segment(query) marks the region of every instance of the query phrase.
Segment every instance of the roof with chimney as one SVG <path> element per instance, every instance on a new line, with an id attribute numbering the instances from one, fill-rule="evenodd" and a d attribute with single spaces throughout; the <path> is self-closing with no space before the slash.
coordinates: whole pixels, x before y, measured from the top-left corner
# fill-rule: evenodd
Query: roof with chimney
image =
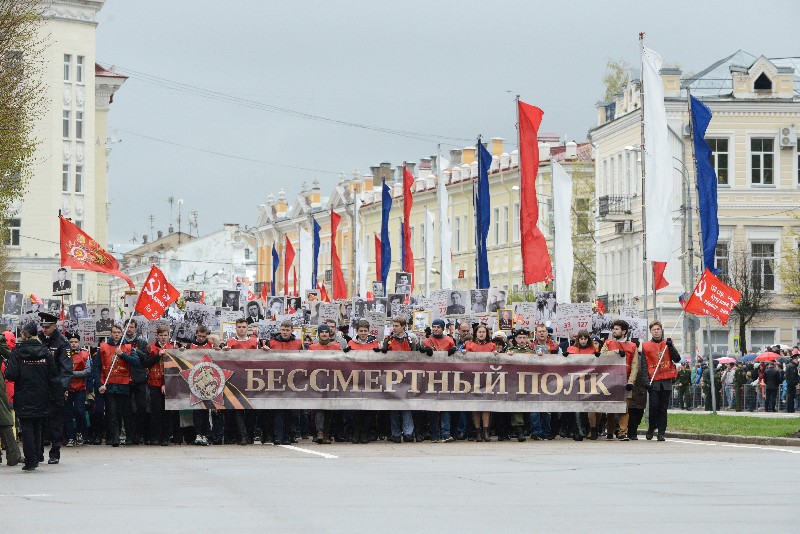
<path id="1" fill-rule="evenodd" d="M 800 96 L 800 57 L 768 58 L 761 56 L 757 56 L 743 50 L 738 50 L 732 54 L 715 62 L 703 70 L 681 82 L 681 89 L 684 94 L 687 87 L 691 89 L 691 94 L 699 98 L 732 98 L 733 88 L 732 72 L 747 72 L 762 57 L 774 66 L 778 74 L 794 74 L 794 90 L 795 96 Z"/>

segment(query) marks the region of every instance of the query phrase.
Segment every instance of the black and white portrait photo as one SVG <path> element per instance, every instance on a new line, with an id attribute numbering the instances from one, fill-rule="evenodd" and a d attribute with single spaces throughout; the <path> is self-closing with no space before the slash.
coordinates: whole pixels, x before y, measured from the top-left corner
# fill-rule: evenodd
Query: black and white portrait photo
<path id="1" fill-rule="evenodd" d="M 264 319 L 259 302 L 253 300 L 247 302 L 246 307 L 246 316 L 247 324 L 254 324 Z"/>
<path id="2" fill-rule="evenodd" d="M 71 294 L 71 281 L 72 275 L 71 268 L 67 267 L 59 267 L 53 274 L 53 295 L 59 296 L 62 295 L 67 295 Z"/>
<path id="3" fill-rule="evenodd" d="M 240 311 L 240 292 L 236 290 L 223 290 L 222 292 L 223 294 L 222 307 L 228 308 L 233 311 Z"/>
<path id="4" fill-rule="evenodd" d="M 405 294 L 389 294 L 388 297 L 389 308 L 391 316 L 396 316 L 400 311 L 401 306 L 405 303 Z"/>
<path id="5" fill-rule="evenodd" d="M 496 288 L 492 288 L 488 290 L 487 307 L 486 311 L 493 313 L 505 308 L 507 303 L 507 292 Z"/>
<path id="6" fill-rule="evenodd" d="M 5 291 L 4 297 L 3 314 L 6 315 L 12 315 L 17 316 L 21 315 L 22 311 L 23 296 L 21 292 Z"/>
<path id="7" fill-rule="evenodd" d="M 377 312 L 382 313 L 386 316 L 388 307 L 386 298 L 376 298 L 375 300 L 366 302 L 366 312 Z"/>
<path id="8" fill-rule="evenodd" d="M 267 310 L 265 313 L 269 318 L 274 320 L 274 318 L 285 313 L 285 297 L 268 297 L 267 302 Z"/>
<path id="9" fill-rule="evenodd" d="M 101 307 L 100 312 L 100 319 L 97 320 L 95 324 L 95 332 L 98 337 L 111 335 L 111 328 L 114 324 L 109 307 Z"/>
<path id="10" fill-rule="evenodd" d="M 191 302 L 200 303 L 202 296 L 202 292 L 194 290 L 185 290 L 183 294 L 185 302 Z"/>
<path id="11" fill-rule="evenodd" d="M 365 317 L 366 311 L 366 301 L 361 298 L 353 298 L 353 310 L 352 317 L 354 318 L 361 319 Z"/>
<path id="12" fill-rule="evenodd" d="M 473 313 L 482 313 L 487 311 L 487 307 L 488 295 L 489 290 L 485 289 L 475 289 L 470 291 L 470 301 L 471 309 Z"/>
<path id="13" fill-rule="evenodd" d="M 411 293 L 411 274 L 406 272 L 399 272 L 394 276 L 396 277 L 395 288 L 395 293 L 407 295 Z"/>
<path id="14" fill-rule="evenodd" d="M 62 304 L 60 299 L 46 299 L 46 311 L 51 314 L 58 316 L 61 311 Z"/>
<path id="15" fill-rule="evenodd" d="M 69 310 L 70 320 L 77 321 L 81 319 L 85 319 L 89 317 L 88 312 L 87 305 L 82 303 L 69 306 Z"/>
<path id="16" fill-rule="evenodd" d="M 302 306 L 302 302 L 300 297 L 288 296 L 290 297 L 286 297 L 286 313 L 291 314 L 295 313 L 300 310 Z"/>
<path id="17" fill-rule="evenodd" d="M 454 290 L 449 292 L 447 302 L 446 315 L 462 315 L 467 313 L 467 291 L 462 291 Z"/>
<path id="18" fill-rule="evenodd" d="M 383 283 L 379 281 L 372 281 L 372 291 L 374 299 L 385 297 L 385 293 Z"/>

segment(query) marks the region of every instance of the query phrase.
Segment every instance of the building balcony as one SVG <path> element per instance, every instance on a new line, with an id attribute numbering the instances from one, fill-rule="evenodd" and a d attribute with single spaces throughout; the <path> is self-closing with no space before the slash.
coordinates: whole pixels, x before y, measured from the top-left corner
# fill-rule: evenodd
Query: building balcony
<path id="1" fill-rule="evenodd" d="M 598 214 L 600 218 L 615 218 L 615 216 L 629 216 L 631 213 L 632 197 L 629 195 L 605 195 L 598 198 Z"/>

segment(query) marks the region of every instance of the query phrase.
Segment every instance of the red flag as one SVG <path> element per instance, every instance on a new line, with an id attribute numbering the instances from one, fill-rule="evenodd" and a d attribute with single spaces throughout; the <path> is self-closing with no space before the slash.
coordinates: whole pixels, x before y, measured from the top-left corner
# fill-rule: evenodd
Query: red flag
<path id="1" fill-rule="evenodd" d="M 404 191 L 403 200 L 403 263 L 402 270 L 411 274 L 411 287 L 414 287 L 414 259 L 411 244 L 411 237 L 410 214 L 413 203 L 412 191 L 414 182 L 413 174 L 403 165 L 403 189 Z"/>
<path id="2" fill-rule="evenodd" d="M 267 290 L 268 283 L 266 282 L 262 282 L 260 295 L 262 300 L 262 304 L 266 304 L 266 300 L 268 295 L 268 288 Z"/>
<path id="3" fill-rule="evenodd" d="M 131 288 L 135 287 L 131 279 L 119 270 L 119 263 L 115 258 L 101 247 L 98 243 L 69 220 L 59 215 L 60 223 L 60 242 L 61 266 L 104 273 L 124 279 Z"/>
<path id="4" fill-rule="evenodd" d="M 320 294 L 320 300 L 325 302 L 329 302 L 331 301 L 325 286 L 324 282 L 323 282 L 319 284 Z"/>
<path id="5" fill-rule="evenodd" d="M 667 262 L 653 262 L 653 289 L 657 291 L 669 285 L 669 282 L 665 279 L 664 274 Z"/>
<path id="6" fill-rule="evenodd" d="M 710 316 L 715 318 L 724 326 L 727 322 L 731 312 L 741 298 L 741 294 L 736 290 L 720 281 L 713 273 L 706 269 L 691 296 L 684 306 L 686 312 L 701 316 Z"/>
<path id="7" fill-rule="evenodd" d="M 380 238 L 377 233 L 374 236 L 375 243 L 376 265 L 376 281 L 382 281 L 381 273 L 382 263 L 382 247 Z"/>
<path id="8" fill-rule="evenodd" d="M 293 261 L 295 256 L 295 252 L 292 244 L 287 234 L 285 237 L 284 256 L 284 283 L 283 287 L 285 296 L 289 294 L 288 288 L 289 284 L 288 285 L 289 274 L 291 267 Z"/>
<path id="9" fill-rule="evenodd" d="M 149 274 L 143 285 L 135 306 L 135 310 L 140 313 L 149 320 L 154 320 L 162 317 L 169 304 L 177 300 L 180 295 L 179 291 L 169 284 L 161 270 L 157 266 L 153 265 Z"/>
<path id="10" fill-rule="evenodd" d="M 553 279 L 552 265 L 545 238 L 538 226 L 539 210 L 535 183 L 539 165 L 538 130 L 544 111 L 518 100 L 520 143 L 520 223 L 523 274 L 523 281 L 526 285 L 541 281 L 548 282 Z"/>
<path id="11" fill-rule="evenodd" d="M 254 293 L 248 287 L 247 292 L 247 300 L 250 301 L 255 300 L 256 297 Z"/>
<path id="12" fill-rule="evenodd" d="M 199 303 L 204 303 L 204 299 L 205 295 L 204 291 L 199 292 L 201 293 L 199 301 Z"/>
<path id="13" fill-rule="evenodd" d="M 331 209 L 331 260 L 332 276 L 333 296 L 334 300 L 343 299 L 347 299 L 347 290 L 341 266 L 341 261 L 339 257 L 336 241 L 338 228 L 341 218 L 342 217 Z"/>
<path id="14" fill-rule="evenodd" d="M 295 265 L 293 268 L 293 294 L 296 298 L 298 296 L 297 283 L 297 270 Z"/>

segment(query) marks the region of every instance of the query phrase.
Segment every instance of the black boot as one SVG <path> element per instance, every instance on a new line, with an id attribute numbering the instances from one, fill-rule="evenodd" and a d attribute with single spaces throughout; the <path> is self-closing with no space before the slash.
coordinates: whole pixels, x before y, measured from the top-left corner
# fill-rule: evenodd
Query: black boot
<path id="1" fill-rule="evenodd" d="M 598 432 L 596 428 L 594 427 L 592 428 L 591 429 L 590 434 L 588 437 L 588 439 L 593 440 L 597 440 L 598 438 Z"/>

